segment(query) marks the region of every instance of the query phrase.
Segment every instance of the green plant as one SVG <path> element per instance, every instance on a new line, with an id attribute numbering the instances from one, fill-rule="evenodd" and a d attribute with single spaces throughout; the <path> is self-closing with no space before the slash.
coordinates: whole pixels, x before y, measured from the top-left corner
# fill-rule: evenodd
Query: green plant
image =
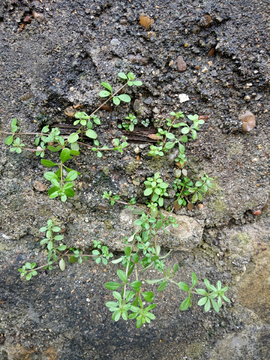
<path id="1" fill-rule="evenodd" d="M 141 123 L 144 127 L 148 127 L 150 123 L 150 120 L 148 119 L 144 119 L 146 120 L 142 120 Z"/>
<path id="2" fill-rule="evenodd" d="M 116 105 L 119 105 L 121 101 L 126 102 L 128 102 L 127 103 L 131 101 L 131 99 L 129 95 L 125 94 L 115 95 L 118 93 L 127 85 L 130 86 L 140 86 L 142 85 L 141 81 L 137 81 L 135 76 L 133 73 L 129 72 L 127 75 L 121 72 L 118 75 L 120 78 L 127 81 L 122 87 L 115 92 L 114 92 L 112 87 L 109 83 L 105 82 L 100 83 L 107 90 L 100 91 L 99 95 L 104 98 L 108 97 L 113 99 L 113 103 Z"/>
<path id="3" fill-rule="evenodd" d="M 94 239 L 93 244 L 96 249 L 97 250 L 93 250 L 92 253 L 94 255 L 94 259 L 97 264 L 98 264 L 101 262 L 105 265 L 107 265 L 108 261 L 112 256 L 113 258 L 113 254 L 109 252 L 109 250 L 107 246 L 102 246 L 102 242 L 100 241 L 95 240 Z"/>
<path id="4" fill-rule="evenodd" d="M 171 252 L 161 257 L 161 248 L 157 243 L 156 234 L 161 228 L 164 232 L 170 226 L 177 226 L 175 220 L 170 216 L 166 217 L 159 212 L 159 216 L 155 217 L 139 208 L 135 207 L 134 213 L 139 214 L 140 218 L 135 221 L 135 225 L 140 226 L 140 230 L 138 230 L 125 240 L 127 245 L 122 256 L 117 259 L 111 261 L 115 264 L 122 263 L 125 270 L 117 269 L 118 281 L 108 282 L 105 285 L 107 289 L 112 290 L 112 294 L 116 301 L 110 301 L 105 304 L 112 313 L 112 320 L 117 321 L 121 318 L 124 320 L 132 319 L 136 319 L 136 327 L 139 328 L 145 323 L 149 323 L 155 319 L 155 315 L 150 311 L 155 308 L 157 304 L 153 304 L 144 306 L 144 301 L 150 303 L 154 301 L 154 292 L 142 289 L 143 279 L 148 286 L 158 284 L 157 292 L 161 292 L 169 285 L 175 285 L 181 290 L 188 293 L 187 298 L 182 301 L 180 305 L 180 310 L 184 311 L 193 305 L 193 295 L 204 296 L 198 300 L 198 305 L 204 305 L 204 311 L 209 311 L 212 305 L 213 309 L 218 312 L 222 305 L 222 299 L 229 303 L 231 301 L 224 295 L 228 287 L 221 287 L 221 282 L 217 281 L 217 289 L 206 279 L 204 281 L 208 291 L 201 289 L 194 289 L 198 282 L 196 274 L 192 272 L 192 285 L 190 288 L 185 282 L 176 282 L 173 279 L 178 269 L 177 263 L 171 270 L 168 266 L 165 271 L 164 260 Z M 163 275 L 157 279 L 144 279 L 139 278 L 144 272 L 153 266 Z M 133 281 L 128 281 L 134 272 Z M 142 266 L 142 271 L 138 268 Z M 153 244 L 151 241 L 154 236 Z M 217 302 L 213 299 L 217 298 Z"/>
<path id="5" fill-rule="evenodd" d="M 123 123 L 118 125 L 118 128 L 125 128 L 123 129 L 128 130 L 132 132 L 134 129 L 134 125 L 136 125 L 138 121 L 137 120 L 135 116 L 131 114 L 124 118 L 130 121 L 128 122 L 130 123 L 122 122 Z"/>
<path id="6" fill-rule="evenodd" d="M 156 135 L 162 140 L 156 145 L 151 145 L 150 150 L 148 154 L 150 156 L 163 156 L 168 151 L 172 149 L 177 145 L 179 151 L 175 161 L 180 163 L 181 167 L 185 164 L 187 160 L 185 154 L 185 146 L 182 144 L 188 142 L 190 138 L 194 140 L 197 138 L 197 132 L 199 129 L 199 125 L 203 124 L 204 120 L 199 119 L 198 115 L 187 115 L 188 119 L 194 123 L 190 126 L 184 122 L 175 122 L 180 118 L 185 117 L 181 111 L 176 113 L 172 112 L 170 113 L 171 117 L 166 119 L 166 124 L 169 129 L 158 128 L 158 132 Z M 175 134 L 170 131 L 173 129 L 177 129 L 181 127 L 181 137 L 178 139 Z"/>
<path id="7" fill-rule="evenodd" d="M 146 187 L 144 191 L 144 195 L 147 196 L 151 196 L 151 203 L 148 205 L 151 209 L 152 216 L 155 217 L 154 214 L 157 214 L 157 203 L 161 208 L 163 205 L 164 201 L 163 196 L 168 196 L 166 189 L 170 186 L 159 177 L 159 173 L 155 173 L 154 178 L 149 177 L 144 183 Z"/>
<path id="8" fill-rule="evenodd" d="M 42 269 L 53 270 L 53 263 L 58 263 L 60 269 L 64 272 L 66 265 L 65 258 L 70 263 L 82 263 L 84 259 L 92 258 L 98 264 L 107 265 L 110 260 L 114 264 L 121 264 L 124 270 L 117 269 L 118 282 L 106 282 L 106 288 L 113 291 L 112 295 L 117 301 L 107 301 L 106 305 L 112 313 L 112 319 L 117 322 L 121 317 L 125 320 L 134 319 L 138 328 L 156 319 L 152 311 L 157 306 L 153 303 L 155 295 L 153 291 L 148 291 L 142 286 L 143 282 L 148 285 L 158 285 L 157 291 L 161 292 L 168 286 L 176 285 L 179 289 L 187 293 L 187 298 L 181 302 L 180 310 L 184 311 L 192 306 L 194 295 L 203 297 L 198 301 L 198 306 L 203 306 L 206 312 L 212 307 L 217 313 L 222 305 L 222 301 L 231 302 L 225 295 L 227 287 L 222 288 L 220 280 L 215 288 L 207 279 L 203 280 L 207 289 L 195 289 L 198 280 L 196 274 L 192 272 L 191 287 L 183 282 L 176 282 L 174 278 L 178 269 L 178 264 L 174 265 L 173 269 L 165 268 L 165 260 L 172 250 L 162 255 L 161 248 L 157 241 L 157 233 L 164 232 L 171 226 L 178 226 L 174 217 L 170 214 L 165 215 L 161 213 L 160 209 L 164 204 L 164 197 L 168 196 L 166 191 L 169 185 L 160 178 L 158 172 L 144 182 L 145 188 L 144 195 L 151 197 L 147 210 L 136 205 L 134 197 L 128 203 L 121 201 L 119 196 L 105 191 L 103 197 L 110 201 L 111 205 L 118 203 L 123 204 L 133 210 L 134 214 L 140 217 L 133 222 L 137 227 L 136 231 L 130 236 L 123 239 L 125 245 L 124 254 L 118 258 L 111 260 L 113 256 L 108 247 L 98 240 L 93 240 L 93 247 L 92 254 L 88 254 L 77 248 L 73 247 L 68 248 L 63 242 L 63 235 L 58 234 L 61 229 L 51 219 L 47 220 L 47 225 L 41 228 L 39 232 L 45 232 L 45 237 L 39 242 L 46 252 L 47 258 L 47 263 L 36 268 L 36 263 L 27 262 L 18 270 L 21 274 L 28 281 Z M 70 134 L 67 138 L 62 136 L 58 127 L 50 129 L 48 125 L 44 126 L 40 133 L 28 133 L 35 136 L 35 149 L 26 149 L 18 136 L 17 118 L 11 121 L 11 134 L 6 138 L 5 144 L 14 146 L 9 150 L 20 154 L 23 149 L 33 151 L 39 156 L 43 158 L 46 152 L 59 153 L 60 161 L 56 162 L 47 159 L 40 159 L 43 165 L 50 168 L 58 167 L 57 172 L 49 171 L 43 176 L 53 184 L 48 193 L 50 198 L 60 197 L 63 202 L 74 195 L 75 182 L 80 173 L 69 168 L 65 164 L 75 156 L 80 155 L 80 145 L 87 146 L 101 158 L 102 152 L 110 150 L 122 153 L 128 145 L 126 136 L 119 139 L 113 139 L 113 148 L 101 147 L 94 127 L 101 124 L 96 112 L 111 99 L 115 105 L 119 105 L 121 101 L 130 103 L 131 99 L 129 95 L 120 93 L 125 86 L 141 86 L 142 82 L 135 80 L 133 73 L 118 73 L 118 77 L 126 82 L 119 89 L 114 92 L 111 85 L 105 81 L 100 84 L 106 89 L 98 94 L 107 100 L 89 115 L 82 111 L 75 114 L 74 125 L 79 125 L 78 130 Z M 159 128 L 156 137 L 159 141 L 157 145 L 151 145 L 148 155 L 153 156 L 163 156 L 177 145 L 179 150 L 176 160 L 182 167 L 186 161 L 184 143 L 196 139 L 199 127 L 204 121 L 199 119 L 197 115 L 188 115 L 188 122 L 176 122 L 185 115 L 181 112 L 171 112 L 171 118 L 166 118 L 166 128 Z M 176 208 L 175 203 L 180 206 L 202 200 L 202 196 L 212 185 L 212 178 L 205 175 L 194 184 L 187 176 L 185 169 L 176 169 L 176 179 L 173 184 L 176 191 L 176 199 L 172 211 Z M 126 130 L 133 131 L 137 121 L 134 115 L 130 114 L 121 125 Z M 150 267 L 157 269 L 161 275 L 156 279 L 148 279 L 143 276 Z M 79 142 L 84 140 L 84 135 L 94 143 L 90 145 Z M 145 126 L 149 126 L 149 119 L 140 122 Z M 56 243 L 61 240 L 60 246 Z M 153 304 L 145 305 L 145 302 Z"/>
<path id="9" fill-rule="evenodd" d="M 68 259 L 68 262 L 73 263 L 78 262 L 80 265 L 83 261 L 83 259 L 87 259 L 92 256 L 97 264 L 101 262 L 105 265 L 107 264 L 109 259 L 114 255 L 109 252 L 109 248 L 106 246 L 102 246 L 101 242 L 96 240 L 93 241 L 93 247 L 101 250 L 93 250 L 91 255 L 85 254 L 79 249 L 72 247 L 68 248 L 65 244 L 56 245 L 56 243 L 54 242 L 63 241 L 64 236 L 58 234 L 61 230 L 60 226 L 56 226 L 53 220 L 49 219 L 47 222 L 47 226 L 41 227 L 39 231 L 43 233 L 45 232 L 45 237 L 40 241 L 40 245 L 42 246 L 46 245 L 47 253 L 47 263 L 36 268 L 36 263 L 30 263 L 28 262 L 17 270 L 21 273 L 21 277 L 25 277 L 26 280 L 31 280 L 32 276 L 36 276 L 38 274 L 37 270 L 45 269 L 53 270 L 53 264 L 58 262 L 59 267 L 63 272 L 66 266 L 65 257 Z"/>
<path id="10" fill-rule="evenodd" d="M 25 149 L 35 152 L 37 156 L 43 158 L 46 151 L 48 150 L 53 153 L 60 152 L 60 162 L 55 162 L 42 158 L 41 163 L 47 167 L 54 167 L 58 166 L 60 168 L 55 172 L 45 172 L 44 177 L 52 183 L 52 187 L 48 191 L 49 197 L 52 199 L 59 196 L 64 203 L 68 197 L 72 197 L 75 195 L 73 188 L 75 184 L 74 182 L 80 173 L 67 167 L 65 163 L 73 157 L 80 155 L 79 148 L 80 143 L 79 138 L 84 139 L 84 135 L 93 141 L 93 145 L 82 144 L 91 148 L 93 152 L 96 152 L 98 157 L 102 158 L 102 151 L 117 151 L 122 153 L 124 148 L 128 145 L 124 136 L 120 139 L 113 139 L 114 148 L 109 148 L 106 146 L 100 147 L 100 143 L 97 139 L 97 134 L 93 127 L 101 123 L 96 113 L 104 104 L 104 103 L 89 115 L 83 111 L 75 113 L 75 118 L 74 125 L 80 125 L 79 129 L 75 132 L 71 133 L 66 140 L 61 134 L 59 128 L 53 128 L 50 130 L 48 125 L 44 126 L 41 133 L 27 133 L 36 136 L 35 141 L 36 149 Z M 126 80 L 126 83 L 119 88 L 116 92 L 112 94 L 105 91 L 101 92 L 100 96 L 105 97 L 109 97 L 105 103 L 111 99 L 118 105 L 120 101 L 129 102 L 130 98 L 127 94 L 123 94 L 116 96 L 125 86 L 142 86 L 142 82 L 135 80 L 135 75 L 131 73 L 126 74 L 118 73 L 120 78 Z M 9 151 L 21 153 L 24 146 L 21 142 L 19 137 L 14 138 L 18 129 L 16 118 L 11 121 L 11 128 L 12 134 L 5 139 L 5 144 L 14 146 Z M 126 118 L 130 120 L 129 127 L 133 128 L 137 120 L 131 114 Z M 111 86 L 106 82 L 101 84 L 112 92 Z"/>
<path id="11" fill-rule="evenodd" d="M 176 195 L 177 199 L 173 205 L 177 208 L 186 205 L 191 202 L 193 204 L 199 201 L 203 201 L 203 193 L 207 192 L 209 188 L 213 188 L 213 184 L 212 181 L 215 180 L 206 174 L 200 178 L 202 179 L 197 181 L 196 180 L 195 185 L 188 177 L 184 176 L 182 179 L 176 178 L 173 184 L 173 187 L 176 191 Z M 178 170 L 178 175 L 180 178 L 181 172 L 181 170 Z M 192 195 L 191 199 L 188 198 Z"/>

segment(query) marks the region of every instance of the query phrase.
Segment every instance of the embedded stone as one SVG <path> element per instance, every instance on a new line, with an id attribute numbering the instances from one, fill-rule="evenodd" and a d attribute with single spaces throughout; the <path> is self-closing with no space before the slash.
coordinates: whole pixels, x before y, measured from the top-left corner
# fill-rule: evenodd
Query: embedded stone
<path id="1" fill-rule="evenodd" d="M 187 68 L 187 66 L 185 62 L 181 56 L 178 56 L 177 61 L 177 68 L 179 72 L 184 72 Z"/>
<path id="2" fill-rule="evenodd" d="M 148 15 L 140 14 L 140 19 L 139 24 L 143 26 L 144 28 L 149 29 L 152 24 L 154 23 L 154 19 L 153 19 Z"/>
<path id="3" fill-rule="evenodd" d="M 246 111 L 241 117 L 243 123 L 242 127 L 244 132 L 249 132 L 253 130 L 256 124 L 256 120 L 254 114 L 252 112 L 248 111 Z"/>

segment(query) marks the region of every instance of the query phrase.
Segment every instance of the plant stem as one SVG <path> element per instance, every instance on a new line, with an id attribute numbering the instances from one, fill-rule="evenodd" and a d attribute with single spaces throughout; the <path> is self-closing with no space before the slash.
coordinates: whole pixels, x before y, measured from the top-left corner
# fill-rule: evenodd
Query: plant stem
<path id="1" fill-rule="evenodd" d="M 127 85 L 127 83 L 122 86 L 113 94 L 104 102 L 93 112 L 92 112 L 90 116 L 94 115 L 97 111 L 101 108 L 110 100 L 120 91 Z"/>

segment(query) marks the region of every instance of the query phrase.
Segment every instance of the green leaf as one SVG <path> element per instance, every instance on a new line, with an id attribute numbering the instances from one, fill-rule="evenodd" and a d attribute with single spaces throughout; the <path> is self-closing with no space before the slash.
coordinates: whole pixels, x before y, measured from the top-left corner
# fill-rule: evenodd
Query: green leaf
<path id="1" fill-rule="evenodd" d="M 140 288 L 142 283 L 141 281 L 135 281 L 130 284 L 130 285 L 134 290 L 138 292 L 139 290 L 140 292 Z"/>
<path id="2" fill-rule="evenodd" d="M 68 140 L 69 143 L 74 143 L 79 139 L 79 135 L 77 133 L 73 133 L 69 135 Z"/>
<path id="3" fill-rule="evenodd" d="M 55 152 L 57 152 L 62 149 L 61 145 L 59 145 L 56 147 L 55 147 L 48 145 L 47 147 L 50 151 Z"/>
<path id="4" fill-rule="evenodd" d="M 125 283 L 127 283 L 127 277 L 124 271 L 119 269 L 118 268 L 117 273 L 118 277 Z"/>
<path id="5" fill-rule="evenodd" d="M 53 193 L 58 192 L 60 185 L 59 183 L 59 186 L 55 186 L 51 187 L 48 191 L 48 195 L 52 195 Z"/>
<path id="6" fill-rule="evenodd" d="M 63 163 L 69 159 L 73 158 L 70 155 L 70 150 L 68 148 L 64 148 L 61 152 L 60 156 L 61 160 L 62 164 Z"/>
<path id="7" fill-rule="evenodd" d="M 71 145 L 71 149 L 77 151 L 79 151 L 79 144 L 77 143 L 72 143 Z M 73 155 L 72 152 L 71 155 Z"/>
<path id="8" fill-rule="evenodd" d="M 120 318 L 121 317 L 121 313 L 120 310 L 118 310 L 114 312 L 112 316 L 112 320 L 117 322 Z"/>
<path id="9" fill-rule="evenodd" d="M 50 180 L 48 181 L 56 180 L 58 181 L 59 179 L 57 175 L 53 172 L 46 172 L 44 175 L 45 179 Z"/>
<path id="10" fill-rule="evenodd" d="M 105 87 L 106 89 L 110 91 L 111 94 L 112 92 L 112 88 L 110 84 L 106 82 L 101 82 L 101 85 Z"/>
<path id="11" fill-rule="evenodd" d="M 204 297 L 202 298 L 198 301 L 198 305 L 201 306 L 205 305 L 206 301 L 207 303 L 208 297 Z"/>
<path id="12" fill-rule="evenodd" d="M 190 305 L 190 297 L 187 298 L 182 302 L 180 306 L 180 310 L 183 311 L 187 310 Z"/>
<path id="13" fill-rule="evenodd" d="M 55 241 L 59 241 L 63 239 L 65 237 L 62 235 L 56 235 L 54 238 Z"/>
<path id="14" fill-rule="evenodd" d="M 85 135 L 92 139 L 96 139 L 97 137 L 97 135 L 95 131 L 88 129 L 85 134 L 87 134 Z"/>
<path id="15" fill-rule="evenodd" d="M 115 291 L 114 290 L 113 295 L 115 298 L 116 299 L 120 302 L 122 301 L 122 297 L 120 293 Z"/>
<path id="16" fill-rule="evenodd" d="M 211 289 L 211 285 L 209 281 L 210 280 L 204 279 L 204 282 L 207 288 L 207 289 Z"/>
<path id="17" fill-rule="evenodd" d="M 44 166 L 49 167 L 53 167 L 59 165 L 49 160 L 43 159 L 42 158 L 41 162 Z"/>
<path id="18" fill-rule="evenodd" d="M 137 254 L 133 254 L 132 257 L 135 263 L 138 263 L 139 259 L 139 256 Z"/>
<path id="19" fill-rule="evenodd" d="M 144 298 L 147 302 L 152 302 L 154 298 L 154 293 L 150 291 L 146 292 L 143 292 L 142 294 Z"/>
<path id="20" fill-rule="evenodd" d="M 131 248 L 129 247 L 125 247 L 124 251 L 127 257 L 128 256 L 131 254 Z"/>
<path id="21" fill-rule="evenodd" d="M 174 139 L 175 137 L 173 133 L 167 133 L 166 136 L 168 139 Z"/>
<path id="22" fill-rule="evenodd" d="M 211 306 L 211 304 L 210 299 L 208 299 L 204 306 L 204 311 L 207 312 L 210 310 Z"/>
<path id="23" fill-rule="evenodd" d="M 142 86 L 142 82 L 140 81 L 135 80 L 137 81 L 132 81 L 132 84 L 130 85 L 141 86 Z"/>
<path id="24" fill-rule="evenodd" d="M 124 102 L 128 102 L 127 103 L 131 101 L 131 99 L 129 95 L 125 94 L 122 94 L 118 96 L 119 99 Z"/>
<path id="25" fill-rule="evenodd" d="M 178 285 L 181 290 L 185 291 L 189 291 L 190 290 L 187 284 L 183 282 L 179 282 Z"/>
<path id="26" fill-rule="evenodd" d="M 208 294 L 206 290 L 204 289 L 196 289 L 196 292 L 200 295 L 207 295 Z"/>
<path id="27" fill-rule="evenodd" d="M 124 284 L 122 284 L 115 282 L 107 282 L 105 285 L 106 288 L 110 290 L 115 290 L 119 288 L 119 287 L 123 285 Z"/>
<path id="28" fill-rule="evenodd" d="M 67 260 L 71 263 L 76 263 L 78 259 L 77 257 L 73 256 L 72 256 Z"/>
<path id="29" fill-rule="evenodd" d="M 225 301 L 230 303 L 231 301 L 224 295 L 222 295 L 222 297 Z"/>
<path id="30" fill-rule="evenodd" d="M 66 245 L 62 245 L 58 247 L 57 250 L 62 251 L 66 250 Z"/>
<path id="31" fill-rule="evenodd" d="M 73 188 L 74 184 L 72 182 L 68 182 L 64 184 L 64 190 L 70 189 Z"/>
<path id="32" fill-rule="evenodd" d="M 75 180 L 78 176 L 78 172 L 74 170 L 73 170 L 69 172 L 64 181 L 71 181 Z"/>
<path id="33" fill-rule="evenodd" d="M 148 279 L 144 281 L 148 284 L 153 284 L 158 283 L 163 280 L 165 279 L 156 279 L 152 280 Z"/>
<path id="34" fill-rule="evenodd" d="M 118 307 L 119 305 L 119 303 L 117 302 L 110 301 L 106 303 L 106 306 L 110 308 Z"/>
<path id="35" fill-rule="evenodd" d="M 192 276 L 192 287 L 194 287 L 197 283 L 197 277 L 195 273 L 193 271 Z"/>
<path id="36" fill-rule="evenodd" d="M 126 80 L 127 79 L 127 75 L 126 77 L 125 73 L 121 72 L 117 74 L 119 75 L 118 76 L 122 79 Z"/>
<path id="37" fill-rule="evenodd" d="M 173 268 L 173 275 L 175 275 L 175 274 L 178 269 L 178 264 L 175 264 Z"/>
<path id="38" fill-rule="evenodd" d="M 12 120 L 11 125 L 11 129 L 12 133 L 15 133 L 17 131 L 18 127 L 16 126 L 17 124 L 17 119 L 15 118 L 13 119 Z"/>
<path id="39" fill-rule="evenodd" d="M 116 263 L 122 262 L 123 258 L 122 260 L 122 257 L 111 261 L 113 264 L 118 264 Z"/>
<path id="40" fill-rule="evenodd" d="M 218 313 L 220 308 L 219 307 L 216 301 L 212 299 L 211 298 L 211 302 L 214 310 Z"/>
<path id="41" fill-rule="evenodd" d="M 119 105 L 120 104 L 120 100 L 119 97 L 115 96 L 113 98 L 113 102 L 115 105 Z"/>
<path id="42" fill-rule="evenodd" d="M 52 199 L 60 195 L 60 189 L 56 190 L 58 191 L 52 192 L 50 195 L 49 193 L 49 198 Z"/>
<path id="43" fill-rule="evenodd" d="M 100 91 L 99 94 L 100 97 L 107 97 L 111 95 L 111 92 L 104 90 L 102 91 Z"/>
<path id="44" fill-rule="evenodd" d="M 31 263 L 28 262 L 25 264 L 25 268 L 30 270 L 31 268 L 32 270 Z"/>
<path id="45" fill-rule="evenodd" d="M 197 133 L 196 130 L 192 129 L 192 137 L 195 141 L 197 137 Z"/>
<path id="46" fill-rule="evenodd" d="M 167 281 L 165 281 L 158 287 L 157 291 L 161 292 L 162 291 L 166 288 L 167 284 Z"/>
<path id="47" fill-rule="evenodd" d="M 29 281 L 31 279 L 32 275 L 31 273 L 30 273 L 26 275 L 26 280 Z"/>
<path id="48" fill-rule="evenodd" d="M 147 188 L 146 190 L 145 188 L 144 195 L 147 196 L 148 196 L 152 194 L 153 190 L 153 188 Z"/>
<path id="49" fill-rule="evenodd" d="M 63 258 L 61 260 L 60 258 L 59 265 L 60 268 L 63 272 L 65 269 L 65 262 Z"/>
<path id="50" fill-rule="evenodd" d="M 190 130 L 188 126 L 187 126 L 183 128 L 182 128 L 181 132 L 183 133 L 181 134 L 188 134 Z"/>
<path id="51" fill-rule="evenodd" d="M 175 145 L 175 142 L 167 142 L 164 147 L 164 148 L 168 150 L 172 149 Z"/>
<path id="52" fill-rule="evenodd" d="M 7 145 L 11 145 L 13 141 L 13 136 L 11 135 L 9 136 L 5 139 L 5 144 Z"/>

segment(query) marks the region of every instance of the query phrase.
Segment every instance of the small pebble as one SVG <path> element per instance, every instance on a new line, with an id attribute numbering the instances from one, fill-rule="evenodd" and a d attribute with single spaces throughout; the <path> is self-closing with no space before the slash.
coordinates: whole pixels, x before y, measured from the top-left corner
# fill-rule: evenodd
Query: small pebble
<path id="1" fill-rule="evenodd" d="M 179 99 L 181 104 L 182 103 L 188 101 L 189 101 L 189 96 L 186 94 L 179 94 Z"/>
<path id="2" fill-rule="evenodd" d="M 204 206 L 203 204 L 198 204 L 199 211 L 200 210 L 202 210 Z"/>
<path id="3" fill-rule="evenodd" d="M 45 20 L 44 15 L 40 13 L 38 13 L 34 11 L 32 13 L 36 21 L 37 20 L 39 22 L 41 22 Z"/>
<path id="4" fill-rule="evenodd" d="M 185 62 L 181 56 L 178 56 L 177 61 L 177 68 L 179 72 L 184 72 L 187 68 L 187 66 Z"/>
<path id="5" fill-rule="evenodd" d="M 257 210 L 252 212 L 253 214 L 253 215 L 257 216 L 261 215 L 261 210 Z"/>
<path id="6" fill-rule="evenodd" d="M 211 20 L 211 16 L 207 14 L 203 16 L 200 21 L 200 25 L 203 27 L 209 27 L 210 25 Z"/>
<path id="7" fill-rule="evenodd" d="M 26 16 L 23 21 L 25 21 L 23 22 L 28 24 L 31 23 L 32 19 L 33 20 L 30 16 Z"/>
<path id="8" fill-rule="evenodd" d="M 246 111 L 241 117 L 243 123 L 242 127 L 244 132 L 249 132 L 253 130 L 256 124 L 256 120 L 254 114 L 252 112 L 248 111 Z"/>
<path id="9" fill-rule="evenodd" d="M 140 19 L 139 24 L 143 26 L 144 28 L 149 29 L 152 24 L 154 23 L 154 19 L 153 19 L 149 16 L 148 15 L 140 14 Z"/>
<path id="10" fill-rule="evenodd" d="M 209 52 L 208 53 L 209 58 L 210 57 L 214 56 L 215 52 L 215 48 L 211 48 Z"/>
<path id="11" fill-rule="evenodd" d="M 120 24 L 123 25 L 127 25 L 127 20 L 123 18 L 120 20 Z"/>
<path id="12" fill-rule="evenodd" d="M 112 39 L 110 43 L 112 44 L 110 45 L 116 46 L 120 45 L 120 41 L 118 39 L 114 38 L 115 39 Z"/>
<path id="13" fill-rule="evenodd" d="M 137 63 L 143 65 L 147 65 L 148 61 L 148 59 L 144 57 L 143 57 L 140 55 L 130 55 L 129 58 L 130 62 L 133 63 Z"/>

